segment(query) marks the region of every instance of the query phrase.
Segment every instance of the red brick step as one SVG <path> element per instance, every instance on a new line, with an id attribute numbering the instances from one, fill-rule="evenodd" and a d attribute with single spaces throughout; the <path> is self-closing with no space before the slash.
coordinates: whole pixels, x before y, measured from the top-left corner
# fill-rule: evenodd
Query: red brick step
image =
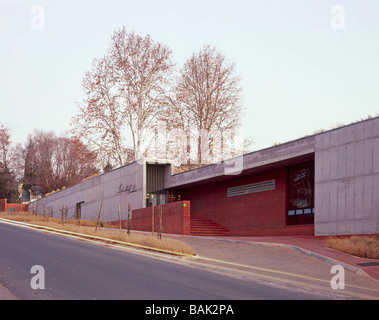
<path id="1" fill-rule="evenodd" d="M 210 219 L 191 219 L 190 230 L 190 234 L 192 235 L 205 236 L 228 236 L 231 232 L 226 228 L 221 225 Z"/>

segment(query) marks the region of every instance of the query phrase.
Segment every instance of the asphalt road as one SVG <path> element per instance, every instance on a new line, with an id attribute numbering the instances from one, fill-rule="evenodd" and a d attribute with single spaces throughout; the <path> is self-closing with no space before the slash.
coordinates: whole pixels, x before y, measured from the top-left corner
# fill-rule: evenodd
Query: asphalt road
<path id="1" fill-rule="evenodd" d="M 0 223 L 0 284 L 5 285 L 18 299 L 27 300 L 77 300 L 106 299 L 121 300 L 227 300 L 290 299 L 294 300 L 315 299 L 316 296 L 264 285 L 251 281 L 246 281 L 219 274 L 204 269 L 199 269 L 139 254 L 116 250 L 102 246 L 81 241 Z M 45 289 L 33 289 L 31 285 L 32 278 L 43 273 L 31 273 L 31 268 L 37 264 L 44 268 Z"/>

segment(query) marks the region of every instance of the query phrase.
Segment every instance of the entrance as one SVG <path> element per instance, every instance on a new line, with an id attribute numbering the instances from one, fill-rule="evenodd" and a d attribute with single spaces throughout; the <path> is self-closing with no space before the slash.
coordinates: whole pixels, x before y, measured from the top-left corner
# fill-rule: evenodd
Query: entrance
<path id="1" fill-rule="evenodd" d="M 75 219 L 80 220 L 81 218 L 81 205 L 85 202 L 83 201 L 81 202 L 80 202 L 76 204 Z"/>
<path id="2" fill-rule="evenodd" d="M 288 168 L 288 179 L 287 177 L 288 185 L 287 212 L 287 225 L 308 224 L 313 224 L 314 222 L 314 161 L 292 166 Z"/>
<path id="3" fill-rule="evenodd" d="M 155 206 L 167 203 L 167 191 L 165 188 L 165 175 L 166 165 L 156 164 L 150 164 L 148 163 L 146 167 L 146 207 Z"/>

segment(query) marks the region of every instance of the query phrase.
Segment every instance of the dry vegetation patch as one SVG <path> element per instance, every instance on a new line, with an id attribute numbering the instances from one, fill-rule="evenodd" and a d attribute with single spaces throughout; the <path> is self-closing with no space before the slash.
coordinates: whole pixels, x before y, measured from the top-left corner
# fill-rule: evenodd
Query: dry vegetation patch
<path id="1" fill-rule="evenodd" d="M 335 237 L 331 237 L 327 238 L 327 247 L 336 250 L 350 254 L 358 257 L 375 259 L 379 259 L 379 235 L 371 237 L 367 236 L 354 236 L 341 238 Z"/>
<path id="2" fill-rule="evenodd" d="M 26 222 L 35 225 L 42 226 L 87 235 L 99 237 L 106 239 L 119 241 L 126 245 L 132 245 L 147 249 L 159 249 L 174 254 L 180 254 L 193 255 L 194 253 L 192 248 L 188 245 L 180 240 L 169 238 L 165 238 L 164 236 L 160 239 L 152 235 L 133 233 L 133 231 L 129 234 L 123 230 L 118 230 L 110 225 L 104 224 L 105 229 L 103 228 L 96 228 L 96 221 L 84 220 L 80 220 L 80 224 L 75 219 L 66 220 L 62 220 L 58 218 L 50 217 L 46 217 L 28 212 L 18 212 L 9 216 L 8 213 L 0 213 L 0 217 L 15 221 Z"/>

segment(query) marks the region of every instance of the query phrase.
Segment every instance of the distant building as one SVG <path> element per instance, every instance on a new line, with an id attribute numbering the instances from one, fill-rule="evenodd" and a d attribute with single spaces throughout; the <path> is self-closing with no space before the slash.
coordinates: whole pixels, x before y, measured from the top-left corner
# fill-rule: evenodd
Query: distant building
<path id="1" fill-rule="evenodd" d="M 157 162 L 144 159 L 116 169 L 31 203 L 28 209 L 42 213 L 47 210 L 54 216 L 60 217 L 63 211 L 69 218 L 96 219 L 101 208 L 102 221 L 117 222 L 119 204 L 122 217 L 125 221 L 128 204 L 132 210 L 131 226 L 137 229 L 151 231 L 157 222 L 152 225 L 152 219 L 157 220 L 157 206 L 162 204 L 163 232 L 192 234 L 261 235 L 295 235 L 302 234 L 327 235 L 374 234 L 379 232 L 379 116 L 349 125 L 246 154 L 243 156 L 173 175 L 170 162 Z"/>

